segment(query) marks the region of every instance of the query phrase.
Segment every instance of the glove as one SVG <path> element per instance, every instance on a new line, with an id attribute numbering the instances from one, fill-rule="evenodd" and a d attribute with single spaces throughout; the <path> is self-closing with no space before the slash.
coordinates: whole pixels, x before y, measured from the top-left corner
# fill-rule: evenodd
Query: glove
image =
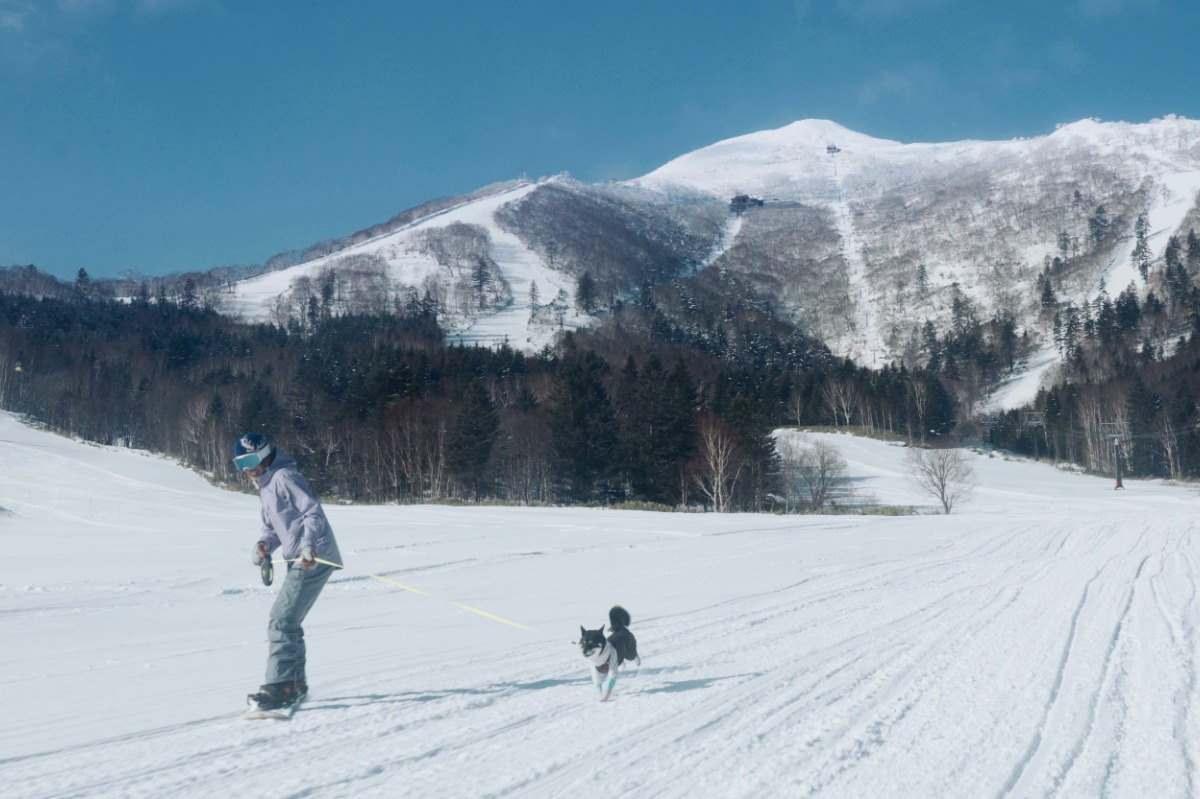
<path id="1" fill-rule="evenodd" d="M 299 567 L 307 571 L 311 571 L 316 565 L 315 561 L 316 555 L 315 548 L 310 545 L 302 549 L 298 563 Z"/>
<path id="2" fill-rule="evenodd" d="M 256 544 L 252 552 L 252 563 L 256 566 L 261 566 L 265 560 L 269 557 L 269 553 L 264 542 L 256 542 Z"/>

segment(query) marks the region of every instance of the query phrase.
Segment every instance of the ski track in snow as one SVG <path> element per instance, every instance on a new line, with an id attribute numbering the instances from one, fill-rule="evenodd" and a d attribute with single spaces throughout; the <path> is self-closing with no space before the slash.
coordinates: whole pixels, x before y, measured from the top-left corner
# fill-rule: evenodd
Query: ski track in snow
<path id="1" fill-rule="evenodd" d="M 830 517 L 649 513 L 557 508 L 329 507 L 348 566 L 334 578 L 308 620 L 310 698 L 288 723 L 237 720 L 241 696 L 256 686 L 265 656 L 265 621 L 276 588 L 262 587 L 247 555 L 257 532 L 257 499 L 217 490 L 168 461 L 56 439 L 0 414 L 0 505 L 15 512 L 0 522 L 6 555 L 0 590 L 6 644 L 0 652 L 0 775 L 6 797 L 210 796 L 299 797 L 556 797 L 588 794 L 649 797 L 1192 797 L 1200 738 L 1196 729 L 1197 495 L 1189 489 L 1127 479 L 1127 489 L 1041 465 L 975 455 L 979 489 L 950 516 Z M 599 704 L 573 640 L 618 601 L 631 610 L 644 662 L 623 672 L 612 702 Z M 847 460 L 856 485 L 886 501 L 930 507 L 904 484 L 904 448 L 828 434 Z M 450 602 L 462 602 L 537 629 L 536 635 L 464 612 Z M 60 499 L 55 478 L 82 463 L 76 496 Z M 112 510 L 87 493 L 119 500 L 134 523 L 122 531 L 112 524 Z M 424 598 L 364 577 L 390 574 L 433 595 Z"/>

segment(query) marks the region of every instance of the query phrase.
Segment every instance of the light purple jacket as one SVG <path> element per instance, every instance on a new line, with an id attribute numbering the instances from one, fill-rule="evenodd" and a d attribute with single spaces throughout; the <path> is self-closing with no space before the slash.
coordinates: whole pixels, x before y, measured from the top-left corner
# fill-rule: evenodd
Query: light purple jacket
<path id="1" fill-rule="evenodd" d="M 268 470 L 256 479 L 260 493 L 263 529 L 260 539 L 272 553 L 278 547 L 282 547 L 282 555 L 289 560 L 299 557 L 304 547 L 312 546 L 319 558 L 339 565 L 343 563 L 333 532 L 320 503 L 305 477 L 298 471 L 294 458 L 278 450 Z"/>

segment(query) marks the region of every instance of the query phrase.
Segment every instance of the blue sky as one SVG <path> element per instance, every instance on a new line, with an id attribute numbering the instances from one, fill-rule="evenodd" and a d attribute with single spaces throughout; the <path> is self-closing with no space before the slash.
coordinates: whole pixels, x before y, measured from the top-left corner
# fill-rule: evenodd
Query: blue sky
<path id="1" fill-rule="evenodd" d="M 256 0 L 0 0 L 0 266 L 30 263 L 66 279 L 84 267 L 95 278 L 130 272 L 150 275 L 263 262 L 273 254 L 353 232 L 432 198 L 469 191 L 495 181 L 568 172 L 582 181 L 636 178 L 674 157 L 722 139 L 807 118 L 827 118 L 870 135 L 908 142 L 1036 136 L 1083 117 L 1140 122 L 1170 114 L 1200 118 L 1200 4 L 1190 0 L 776 0 L 582 3 L 547 0 L 260 2 Z"/>

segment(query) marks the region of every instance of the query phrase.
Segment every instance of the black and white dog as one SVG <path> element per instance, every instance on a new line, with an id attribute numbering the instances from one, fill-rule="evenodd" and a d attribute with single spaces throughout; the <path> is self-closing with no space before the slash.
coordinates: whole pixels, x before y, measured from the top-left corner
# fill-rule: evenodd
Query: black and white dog
<path id="1" fill-rule="evenodd" d="M 636 638 L 628 628 L 631 621 L 630 613 L 620 606 L 614 606 L 609 612 L 609 624 L 612 634 L 606 638 L 603 625 L 597 630 L 588 630 L 581 626 L 580 646 L 583 655 L 592 666 L 592 680 L 598 691 L 600 701 L 608 701 L 615 686 L 620 666 L 627 661 L 635 661 L 640 666 Z"/>

